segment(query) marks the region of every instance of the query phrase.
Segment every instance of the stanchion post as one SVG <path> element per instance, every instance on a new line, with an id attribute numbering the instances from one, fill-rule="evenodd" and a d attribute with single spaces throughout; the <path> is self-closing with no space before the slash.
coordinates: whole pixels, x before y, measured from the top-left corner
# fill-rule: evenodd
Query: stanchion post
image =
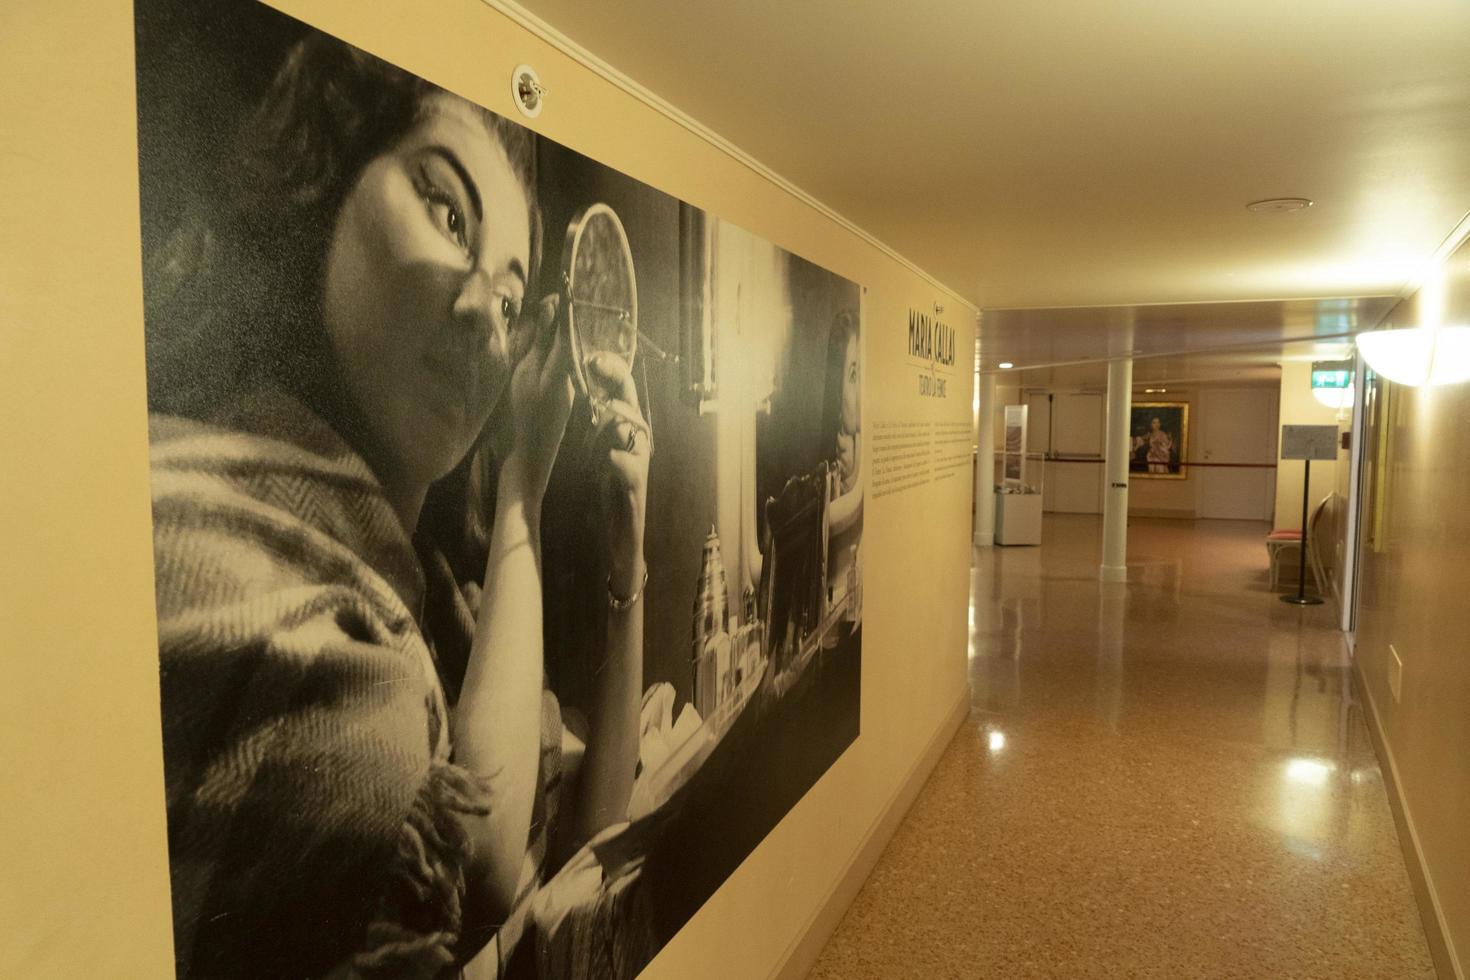
<path id="1" fill-rule="evenodd" d="M 1299 553 L 1299 586 L 1297 595 L 1282 596 L 1281 601 L 1291 604 L 1302 605 L 1311 605 L 1322 604 L 1323 600 L 1319 597 L 1310 597 L 1305 594 L 1305 579 L 1308 560 L 1309 537 L 1308 516 L 1310 489 L 1310 459 L 1305 459 L 1304 464 L 1304 478 L 1301 526 L 1301 545 Z"/>

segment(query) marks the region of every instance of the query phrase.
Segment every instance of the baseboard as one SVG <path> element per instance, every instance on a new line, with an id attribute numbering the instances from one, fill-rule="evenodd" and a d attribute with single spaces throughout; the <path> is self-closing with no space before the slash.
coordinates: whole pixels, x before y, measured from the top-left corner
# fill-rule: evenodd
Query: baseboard
<path id="1" fill-rule="evenodd" d="M 1384 736 L 1381 719 L 1377 707 L 1361 670 L 1361 663 L 1355 659 L 1351 672 L 1354 686 L 1360 701 L 1366 706 L 1367 726 L 1385 778 L 1388 799 L 1397 829 L 1409 876 L 1419 906 L 1429 948 L 1438 973 L 1445 980 L 1467 980 L 1459 957 L 1451 939 L 1447 920 L 1438 898 L 1407 801 L 1404 795 L 1392 749 Z"/>
<path id="2" fill-rule="evenodd" d="M 884 851 L 944 752 L 969 714 L 970 693 L 967 686 L 943 720 L 908 776 L 870 826 L 861 843 L 824 899 L 812 914 L 770 975 L 771 980 L 798 980 L 807 976 Z"/>

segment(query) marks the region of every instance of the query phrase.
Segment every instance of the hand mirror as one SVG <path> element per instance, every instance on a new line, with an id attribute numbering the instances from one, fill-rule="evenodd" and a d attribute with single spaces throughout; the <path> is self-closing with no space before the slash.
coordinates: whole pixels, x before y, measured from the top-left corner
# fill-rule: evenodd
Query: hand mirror
<path id="1" fill-rule="evenodd" d="M 624 228 L 616 213 L 607 204 L 595 203 L 576 213 L 568 226 L 562 261 L 563 288 L 575 387 L 590 407 L 592 424 L 599 425 L 609 411 L 642 429 L 645 423 L 615 410 L 609 403 L 615 396 L 587 366 L 587 358 L 601 352 L 617 354 L 632 368 L 638 341 L 636 283 L 632 255 Z"/>

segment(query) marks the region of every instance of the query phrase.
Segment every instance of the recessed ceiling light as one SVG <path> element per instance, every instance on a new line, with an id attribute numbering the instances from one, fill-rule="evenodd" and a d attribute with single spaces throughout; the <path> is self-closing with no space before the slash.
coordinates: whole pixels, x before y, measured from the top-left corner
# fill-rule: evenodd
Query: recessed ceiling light
<path id="1" fill-rule="evenodd" d="M 1305 198 L 1285 197 L 1261 200 L 1247 204 L 1247 210 L 1256 213 L 1279 213 L 1305 210 L 1313 205 L 1313 201 Z"/>
<path id="2" fill-rule="evenodd" d="M 998 364 L 999 369 L 1010 369 L 1014 367 L 1014 363 L 1007 361 L 1003 361 Z"/>

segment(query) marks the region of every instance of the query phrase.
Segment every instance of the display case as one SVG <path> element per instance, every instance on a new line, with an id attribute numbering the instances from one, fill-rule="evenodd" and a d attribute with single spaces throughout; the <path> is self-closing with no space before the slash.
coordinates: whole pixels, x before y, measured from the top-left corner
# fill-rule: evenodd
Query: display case
<path id="1" fill-rule="evenodd" d="M 1019 477 L 995 483 L 995 526 L 994 541 L 996 545 L 1037 545 L 1041 543 L 1043 494 L 1045 475 L 1045 456 L 1039 453 L 1027 453 L 1022 458 L 1022 469 Z M 1003 464 L 1004 453 L 997 452 L 995 462 L 997 468 Z"/>

